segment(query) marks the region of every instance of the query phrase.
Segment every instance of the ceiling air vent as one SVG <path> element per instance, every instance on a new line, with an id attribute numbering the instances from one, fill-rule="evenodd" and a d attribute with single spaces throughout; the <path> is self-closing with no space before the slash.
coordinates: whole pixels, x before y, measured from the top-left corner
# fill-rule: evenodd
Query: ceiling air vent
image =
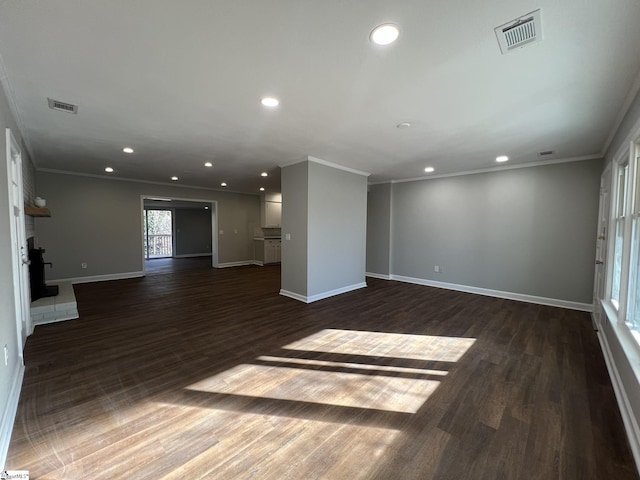
<path id="1" fill-rule="evenodd" d="M 48 102 L 49 108 L 56 110 L 63 111 L 68 113 L 77 114 L 78 110 L 78 106 L 76 105 L 48 98 Z"/>
<path id="2" fill-rule="evenodd" d="M 494 30 L 499 43 L 502 54 L 506 54 L 516 49 L 539 42 L 542 38 L 542 30 L 540 18 L 540 9 L 530 13 L 495 28 Z"/>
<path id="3" fill-rule="evenodd" d="M 554 151 L 552 150 L 548 150 L 546 151 L 542 151 L 538 152 L 538 156 L 549 156 L 554 154 Z"/>

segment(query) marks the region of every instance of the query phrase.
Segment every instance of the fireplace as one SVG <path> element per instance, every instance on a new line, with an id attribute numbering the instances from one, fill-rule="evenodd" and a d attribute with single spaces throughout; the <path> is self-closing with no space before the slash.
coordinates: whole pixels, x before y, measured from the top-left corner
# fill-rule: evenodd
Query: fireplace
<path id="1" fill-rule="evenodd" d="M 34 301 L 40 298 L 54 296 L 58 295 L 58 285 L 47 286 L 45 280 L 45 266 L 47 265 L 52 266 L 52 263 L 44 261 L 43 255 L 45 252 L 45 248 L 34 248 L 33 238 L 31 236 L 27 241 L 30 262 L 29 266 L 31 297 L 31 301 Z"/>

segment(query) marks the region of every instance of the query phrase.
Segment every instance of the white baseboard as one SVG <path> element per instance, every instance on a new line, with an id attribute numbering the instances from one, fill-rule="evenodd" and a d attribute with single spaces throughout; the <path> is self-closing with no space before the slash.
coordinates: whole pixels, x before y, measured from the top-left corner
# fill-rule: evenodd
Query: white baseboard
<path id="1" fill-rule="evenodd" d="M 252 260 L 246 260 L 248 261 L 243 261 L 229 262 L 219 263 L 216 268 L 226 268 L 242 266 L 257 265 L 256 261 Z"/>
<path id="2" fill-rule="evenodd" d="M 96 282 L 116 280 L 135 278 L 143 277 L 144 273 L 141 271 L 134 272 L 127 272 L 115 274 L 98 275 L 94 276 L 79 277 L 60 279 L 51 280 L 51 283 L 69 282 L 73 284 L 89 283 Z"/>
<path id="3" fill-rule="evenodd" d="M 352 285 L 310 296 L 305 296 L 297 293 L 284 290 L 280 290 L 280 295 L 282 295 L 306 303 L 310 303 L 327 298 L 362 288 L 366 287 L 368 285 L 364 282 Z"/>
<path id="4" fill-rule="evenodd" d="M 614 390 L 618 406 L 620 411 L 632 454 L 636 464 L 636 468 L 640 474 L 640 429 L 638 424 L 638 420 L 635 416 L 621 378 L 618 371 L 613 355 L 611 351 L 606 337 L 600 329 L 597 334 L 609 374 Z"/>
<path id="5" fill-rule="evenodd" d="M 3 472 L 9 447 L 17 410 L 25 368 L 23 364 L 19 362 L 14 372 L 11 388 L 4 411 L 2 415 L 2 422 L 0 428 L 0 463 Z"/>
<path id="6" fill-rule="evenodd" d="M 509 292 L 500 291 L 470 286 L 441 282 L 418 278 L 395 275 L 390 275 L 390 279 L 404 282 L 458 291 L 506 299 L 551 306 L 576 310 L 591 312 L 593 307 L 591 304 L 549 298 Z"/>
<path id="7" fill-rule="evenodd" d="M 254 259 L 253 264 L 259 266 L 264 266 L 264 262 L 256 260 L 255 261 Z"/>
<path id="8" fill-rule="evenodd" d="M 300 301 L 305 303 L 309 303 L 306 296 L 289 291 L 281 289 L 279 293 L 280 295 Z"/>
<path id="9" fill-rule="evenodd" d="M 386 280 L 392 280 L 391 275 L 380 274 L 371 272 L 365 272 L 365 276 L 375 278 Z"/>

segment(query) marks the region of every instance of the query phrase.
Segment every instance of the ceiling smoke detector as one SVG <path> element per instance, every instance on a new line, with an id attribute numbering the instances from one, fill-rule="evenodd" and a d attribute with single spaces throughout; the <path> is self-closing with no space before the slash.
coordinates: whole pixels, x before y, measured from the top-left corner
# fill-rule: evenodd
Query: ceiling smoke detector
<path id="1" fill-rule="evenodd" d="M 63 111 L 68 113 L 77 114 L 78 110 L 78 105 L 68 103 L 59 101 L 54 99 L 48 98 L 48 104 L 50 109 L 56 110 Z"/>
<path id="2" fill-rule="evenodd" d="M 542 41 L 542 29 L 540 17 L 540 9 L 532 12 L 504 24 L 494 29 L 502 54 L 506 54 L 520 48 Z"/>

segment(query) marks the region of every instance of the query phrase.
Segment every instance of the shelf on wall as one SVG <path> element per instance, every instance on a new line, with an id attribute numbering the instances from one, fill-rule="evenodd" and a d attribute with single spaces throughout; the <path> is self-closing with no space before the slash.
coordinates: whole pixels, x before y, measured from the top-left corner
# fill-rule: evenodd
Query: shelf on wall
<path id="1" fill-rule="evenodd" d="M 36 217 L 49 217 L 51 216 L 50 211 L 48 208 L 41 208 L 29 206 L 25 206 L 25 214 L 29 216 Z"/>

